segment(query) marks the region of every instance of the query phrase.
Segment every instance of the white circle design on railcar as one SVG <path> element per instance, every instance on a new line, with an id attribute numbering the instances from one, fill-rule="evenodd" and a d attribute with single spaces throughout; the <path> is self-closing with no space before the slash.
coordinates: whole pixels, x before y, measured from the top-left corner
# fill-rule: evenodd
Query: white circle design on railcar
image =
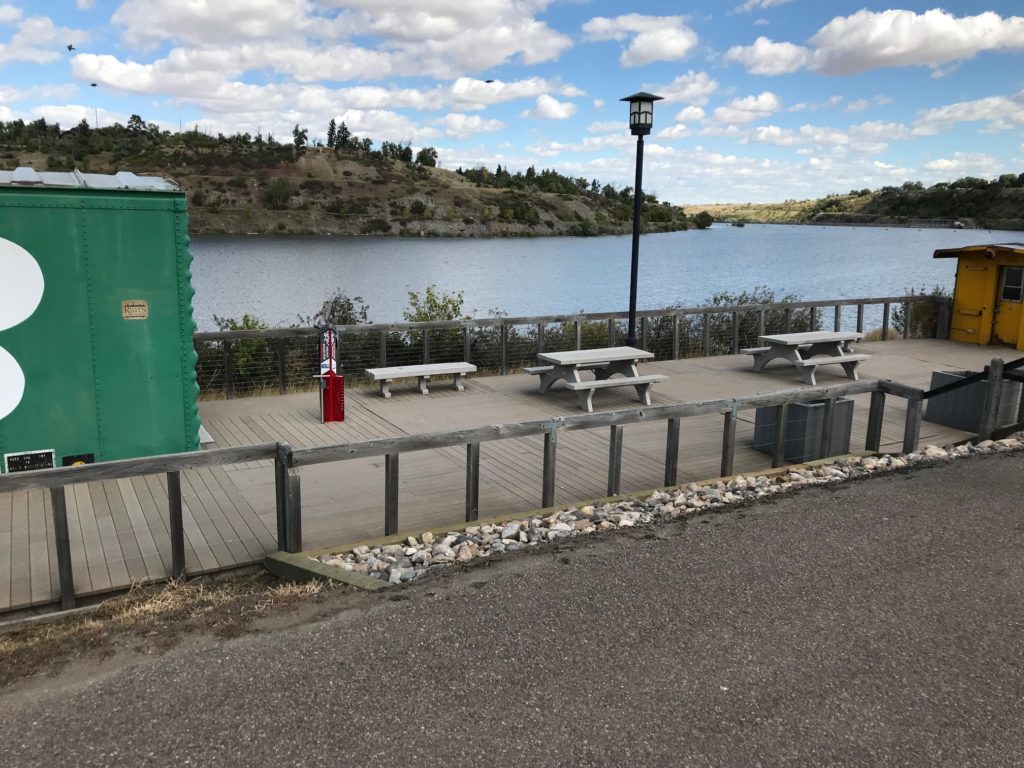
<path id="1" fill-rule="evenodd" d="M 20 402 L 23 396 L 25 387 L 25 379 L 23 371 L 15 359 L 4 349 L 0 347 L 0 419 L 4 418 L 12 412 Z"/>
<path id="2" fill-rule="evenodd" d="M 44 290 L 44 278 L 40 266 L 30 253 L 20 246 L 4 238 L 0 238 L 0 274 L 4 277 L 0 283 L 0 331 L 6 330 L 27 320 L 34 313 L 42 298 Z"/>
<path id="3" fill-rule="evenodd" d="M 39 264 L 27 250 L 7 239 L 0 238 L 0 275 L 4 276 L 0 284 L 0 331 L 14 327 L 28 320 L 38 307 L 44 293 L 44 277 Z M 0 419 L 5 418 L 16 408 L 23 398 L 25 387 L 25 377 L 22 368 L 8 351 L 0 346 Z"/>

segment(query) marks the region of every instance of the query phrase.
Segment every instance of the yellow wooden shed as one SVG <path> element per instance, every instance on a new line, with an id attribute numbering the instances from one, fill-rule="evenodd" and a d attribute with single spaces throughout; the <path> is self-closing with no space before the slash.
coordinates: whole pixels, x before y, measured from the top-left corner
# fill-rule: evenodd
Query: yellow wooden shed
<path id="1" fill-rule="evenodd" d="M 967 246 L 958 248 L 936 250 L 933 258 L 957 258 L 958 262 L 950 334 L 952 340 L 983 345 L 1006 345 L 1024 351 L 1024 242 Z"/>

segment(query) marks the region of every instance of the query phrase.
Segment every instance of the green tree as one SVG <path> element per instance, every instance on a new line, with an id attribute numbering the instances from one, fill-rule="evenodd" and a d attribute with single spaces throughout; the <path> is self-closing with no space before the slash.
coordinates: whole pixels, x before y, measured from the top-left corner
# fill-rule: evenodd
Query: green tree
<path id="1" fill-rule="evenodd" d="M 464 302 L 464 292 L 460 291 L 452 293 L 438 289 L 434 284 L 427 286 L 422 296 L 416 291 L 408 291 L 409 309 L 403 312 L 404 318 L 410 322 L 420 322 L 447 321 L 468 318 L 462 314 L 462 310 Z"/>
<path id="2" fill-rule="evenodd" d="M 275 210 L 280 210 L 287 209 L 291 198 L 294 192 L 291 182 L 287 178 L 279 177 L 271 181 L 265 188 L 262 193 L 262 201 L 266 207 Z"/>
<path id="3" fill-rule="evenodd" d="M 707 229 L 713 224 L 714 220 L 713 216 L 708 211 L 701 211 L 693 217 L 692 221 L 698 229 Z"/>
<path id="4" fill-rule="evenodd" d="M 329 123 L 327 134 L 327 147 L 331 148 L 335 147 L 337 132 L 336 120 L 332 118 Z"/>
<path id="5" fill-rule="evenodd" d="M 297 124 L 293 127 L 293 143 L 296 157 L 302 154 L 305 150 L 307 143 L 308 129 L 302 128 Z"/>
<path id="6" fill-rule="evenodd" d="M 438 154 L 435 148 L 431 147 L 425 147 L 420 149 L 416 156 L 416 163 L 423 166 L 436 167 L 437 164 Z"/>

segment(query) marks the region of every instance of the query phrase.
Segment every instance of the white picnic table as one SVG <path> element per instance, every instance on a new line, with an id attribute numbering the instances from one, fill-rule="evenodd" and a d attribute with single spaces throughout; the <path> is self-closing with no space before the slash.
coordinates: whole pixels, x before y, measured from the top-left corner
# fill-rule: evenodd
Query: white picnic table
<path id="1" fill-rule="evenodd" d="M 537 353 L 538 360 L 546 365 L 524 369 L 529 373 L 540 376 L 540 393 L 547 393 L 558 380 L 565 380 L 567 388 L 576 392 L 581 406 L 585 410 L 591 413 L 593 396 L 596 389 L 623 386 L 635 386 L 641 402 L 651 405 L 649 390 L 652 384 L 668 378 L 663 374 L 640 375 L 637 366 L 639 361 L 654 358 L 654 353 L 626 346 L 617 347 Z M 580 371 L 593 371 L 595 379 L 584 381 Z M 623 377 L 612 380 L 615 375 Z"/>
<path id="2" fill-rule="evenodd" d="M 754 371 L 761 371 L 770 360 L 783 359 L 800 369 L 807 384 L 815 385 L 815 370 L 819 365 L 841 364 L 848 378 L 858 380 L 857 365 L 870 357 L 865 354 L 854 354 L 852 344 L 863 337 L 862 333 L 854 331 L 812 331 L 798 333 L 763 335 L 758 337 L 760 347 L 742 350 L 754 357 Z"/>

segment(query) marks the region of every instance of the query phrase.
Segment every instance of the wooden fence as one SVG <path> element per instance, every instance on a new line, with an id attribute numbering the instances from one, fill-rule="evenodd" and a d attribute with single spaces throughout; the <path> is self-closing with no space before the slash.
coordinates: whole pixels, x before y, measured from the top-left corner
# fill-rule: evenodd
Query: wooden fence
<path id="1" fill-rule="evenodd" d="M 88 465 L 0 475 L 0 493 L 37 489 L 50 489 L 62 608 L 74 607 L 75 596 L 65 499 L 66 485 L 163 473 L 167 473 L 168 509 L 171 549 L 171 578 L 186 575 L 180 480 L 182 470 L 268 459 L 274 459 L 277 519 L 277 544 L 280 551 L 297 552 L 302 550 L 301 467 L 375 456 L 385 456 L 384 511 L 383 527 L 386 535 L 399 532 L 399 506 L 398 483 L 400 455 L 414 451 L 466 446 L 465 521 L 479 518 L 480 445 L 485 442 L 535 435 L 543 435 L 543 465 L 539 497 L 541 508 L 553 505 L 559 434 L 567 431 L 605 428 L 609 430 L 607 494 L 619 494 L 624 425 L 665 421 L 664 485 L 676 485 L 681 421 L 686 418 L 718 413 L 723 415 L 721 476 L 732 475 L 738 415 L 743 410 L 774 406 L 777 427 L 771 466 L 782 465 L 788 407 L 796 402 L 825 401 L 823 449 L 829 445 L 830 414 L 836 399 L 869 392 L 871 396 L 865 450 L 879 450 L 886 395 L 892 395 L 907 400 L 903 446 L 906 453 L 917 447 L 922 411 L 923 391 L 884 379 L 787 390 L 747 397 L 692 402 L 433 433 L 380 439 L 297 450 L 282 442 L 158 456 Z"/>

